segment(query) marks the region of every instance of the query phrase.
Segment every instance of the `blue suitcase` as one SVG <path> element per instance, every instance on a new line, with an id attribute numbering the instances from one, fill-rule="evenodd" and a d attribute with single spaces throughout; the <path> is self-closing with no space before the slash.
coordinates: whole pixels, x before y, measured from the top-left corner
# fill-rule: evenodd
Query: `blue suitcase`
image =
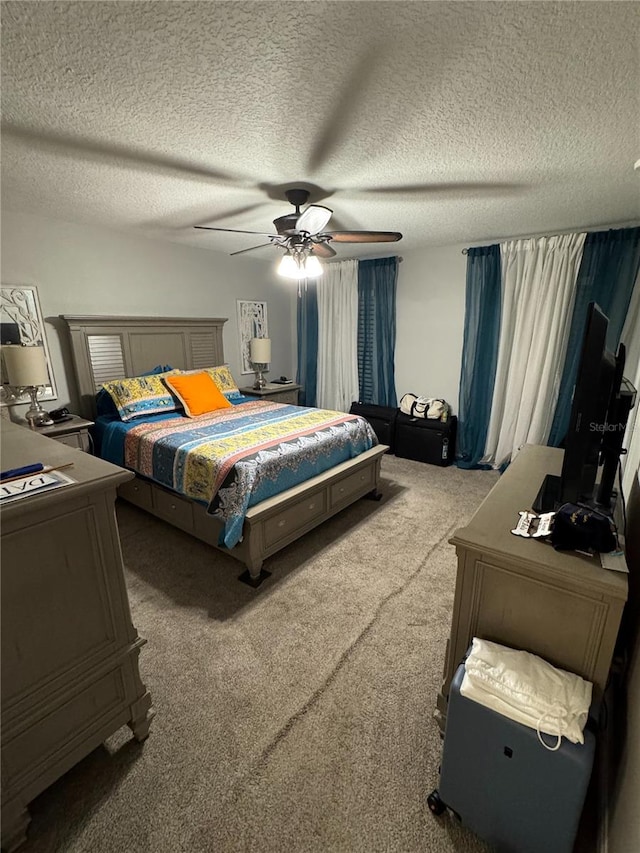
<path id="1" fill-rule="evenodd" d="M 454 812 L 465 826 L 499 850 L 508 853 L 571 853 L 574 843 L 592 770 L 595 748 L 595 737 L 588 724 L 584 731 L 585 745 L 571 743 L 564 738 L 558 751 L 547 750 L 539 743 L 537 732 L 462 696 L 459 692 L 465 670 L 463 663 L 456 671 L 450 690 L 439 788 L 427 797 L 432 812 L 439 815 L 447 808 Z M 546 741 L 554 745 L 557 738 L 542 734 Z"/>

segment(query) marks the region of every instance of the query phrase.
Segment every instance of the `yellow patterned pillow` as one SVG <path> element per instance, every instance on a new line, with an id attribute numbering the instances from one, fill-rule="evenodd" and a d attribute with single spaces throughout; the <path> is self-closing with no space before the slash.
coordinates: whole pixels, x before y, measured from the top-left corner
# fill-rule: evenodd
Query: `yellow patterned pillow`
<path id="1" fill-rule="evenodd" d="M 171 392 L 163 381 L 162 377 L 179 373 L 179 370 L 172 370 L 165 373 L 137 377 L 125 378 L 104 383 L 103 388 L 112 398 L 122 421 L 126 422 L 136 418 L 163 412 L 177 412 L 181 407 L 180 402 Z"/>
<path id="2" fill-rule="evenodd" d="M 229 400 L 239 399 L 243 398 L 233 377 L 227 364 L 215 367 L 204 369 L 212 378 L 219 389 Z"/>

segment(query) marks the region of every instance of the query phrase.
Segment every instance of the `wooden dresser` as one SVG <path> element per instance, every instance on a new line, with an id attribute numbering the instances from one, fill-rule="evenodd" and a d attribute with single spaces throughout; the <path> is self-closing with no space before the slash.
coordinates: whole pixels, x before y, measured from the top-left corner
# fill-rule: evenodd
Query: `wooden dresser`
<path id="1" fill-rule="evenodd" d="M 449 690 L 452 678 L 474 636 L 537 654 L 554 665 L 579 675 L 594 683 L 594 697 L 601 698 L 607 681 L 628 588 L 626 574 L 603 569 L 598 558 L 590 558 L 571 551 L 556 551 L 550 544 L 513 535 L 510 531 L 517 525 L 519 511 L 530 509 L 546 473 L 560 474 L 564 451 L 554 448 L 526 445 L 483 502 L 467 527 L 458 530 L 450 541 L 456 547 L 458 564 L 451 632 L 447 645 L 442 688 L 437 700 L 436 718 L 444 731 Z"/>
<path id="2" fill-rule="evenodd" d="M 153 713 L 150 697 L 138 673 L 138 654 L 144 642 L 132 625 L 114 507 L 117 486 L 134 476 L 125 470 L 9 422 L 2 421 L 2 470 L 38 462 L 54 466 L 73 463 L 65 472 L 77 482 L 1 506 L 2 546 L 1 582 L 2 684 L 2 849 L 9 853 L 24 841 L 29 820 L 27 805 L 31 800 L 118 729 L 128 723 L 138 741 L 146 738 Z"/>

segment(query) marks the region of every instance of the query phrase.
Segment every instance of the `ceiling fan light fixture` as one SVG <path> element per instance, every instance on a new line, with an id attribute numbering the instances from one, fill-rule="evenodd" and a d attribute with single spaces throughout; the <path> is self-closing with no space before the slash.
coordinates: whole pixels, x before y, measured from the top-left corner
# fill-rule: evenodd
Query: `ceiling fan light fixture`
<path id="1" fill-rule="evenodd" d="M 318 258 L 311 254 L 306 260 L 304 264 L 305 273 L 305 277 L 310 278 L 315 278 L 320 276 L 323 272 L 322 266 Z"/>
<path id="2" fill-rule="evenodd" d="M 278 274 L 286 278 L 294 279 L 298 280 L 304 277 L 300 267 L 293 255 L 288 251 L 281 259 L 277 270 Z"/>
<path id="3" fill-rule="evenodd" d="M 277 270 L 278 274 L 286 278 L 297 280 L 301 280 L 307 278 L 314 278 L 322 275 L 323 269 L 318 259 L 303 252 L 291 253 L 289 250 L 282 258 Z"/>

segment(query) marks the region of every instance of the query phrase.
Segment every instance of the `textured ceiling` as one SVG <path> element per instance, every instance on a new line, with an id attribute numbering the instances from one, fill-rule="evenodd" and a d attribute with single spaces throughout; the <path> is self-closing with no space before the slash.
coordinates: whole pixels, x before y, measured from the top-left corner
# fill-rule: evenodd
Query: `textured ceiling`
<path id="1" fill-rule="evenodd" d="M 124 231 L 230 252 L 263 242 L 250 236 L 194 231 L 196 223 L 268 232 L 273 219 L 292 210 L 282 196 L 285 186 L 315 186 L 312 198 L 335 210 L 330 227 L 403 231 L 400 249 L 537 234 L 640 220 L 640 174 L 632 169 L 640 154 L 638 4 L 611 2 L 158 2 L 47 2 L 2 3 L 2 201 L 5 209 L 115 227 Z M 380 253 L 385 246 L 337 246 L 339 257 Z M 256 258 L 272 256 L 273 248 L 256 251 Z"/>

